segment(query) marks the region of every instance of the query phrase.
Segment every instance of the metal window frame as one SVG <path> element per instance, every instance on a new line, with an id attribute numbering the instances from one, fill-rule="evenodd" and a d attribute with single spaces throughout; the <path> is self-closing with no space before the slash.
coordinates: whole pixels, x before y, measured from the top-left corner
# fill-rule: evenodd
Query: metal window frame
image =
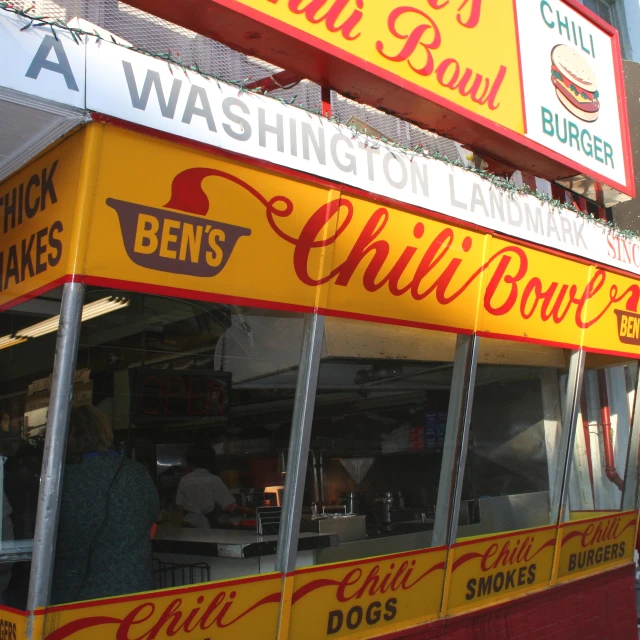
<path id="1" fill-rule="evenodd" d="M 306 316 L 303 332 L 303 339 L 297 380 L 285 481 L 281 523 L 278 536 L 275 570 L 286 575 L 295 570 L 298 546 L 302 506 L 307 470 L 318 377 L 324 336 L 325 320 L 324 316 L 314 313 Z"/>
<path id="2" fill-rule="evenodd" d="M 63 467 L 65 454 L 71 405 L 85 291 L 84 283 L 67 282 L 63 286 L 59 326 L 57 336 L 44 450 L 37 510 L 27 607 L 29 614 L 27 625 L 27 638 L 34 639 L 35 626 L 34 621 L 35 611 L 49 605 L 53 574 L 60 505 Z"/>
<path id="3" fill-rule="evenodd" d="M 445 436 L 432 541 L 432 547 L 451 546 L 456 538 L 469 439 L 471 411 L 473 404 L 480 338 L 475 334 L 469 335 L 459 334 L 457 338 Z"/>

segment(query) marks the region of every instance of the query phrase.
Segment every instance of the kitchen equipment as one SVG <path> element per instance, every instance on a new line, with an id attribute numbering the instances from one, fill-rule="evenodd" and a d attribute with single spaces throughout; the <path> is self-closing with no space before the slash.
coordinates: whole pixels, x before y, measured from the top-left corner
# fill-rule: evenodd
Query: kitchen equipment
<path id="1" fill-rule="evenodd" d="M 391 513 L 395 506 L 395 497 L 393 491 L 388 491 L 378 495 L 375 501 L 376 503 L 377 513 L 379 518 L 383 523 L 387 524 L 391 523 Z"/>
<path id="2" fill-rule="evenodd" d="M 341 502 L 346 508 L 347 515 L 361 515 L 364 511 L 365 503 L 364 494 L 357 492 L 343 492 L 341 495 Z"/>
<path id="3" fill-rule="evenodd" d="M 323 534 L 337 534 L 339 539 L 339 543 L 351 542 L 366 539 L 366 517 L 363 515 L 347 515 L 341 514 L 329 515 L 325 515 L 315 516 L 304 516 L 301 521 L 301 531 Z"/>
<path id="4" fill-rule="evenodd" d="M 361 483 L 375 460 L 372 456 L 367 458 L 344 458 L 340 460 L 341 463 L 350 475 L 353 480 L 358 484 Z"/>

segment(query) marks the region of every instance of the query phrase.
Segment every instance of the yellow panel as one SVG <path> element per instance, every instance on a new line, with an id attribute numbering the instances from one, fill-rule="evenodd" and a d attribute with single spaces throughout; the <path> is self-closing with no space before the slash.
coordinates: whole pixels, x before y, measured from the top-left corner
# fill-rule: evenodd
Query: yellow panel
<path id="1" fill-rule="evenodd" d="M 435 619 L 439 612 L 444 585 L 446 549 L 435 549 L 367 559 L 335 565 L 320 566 L 296 572 L 290 621 L 290 637 L 296 639 L 321 640 L 329 636 L 339 638 L 348 636 L 363 639 L 389 633 Z"/>
<path id="2" fill-rule="evenodd" d="M 574 348 L 580 345 L 611 352 L 637 354 L 640 343 L 639 285 L 632 279 L 599 270 L 581 262 L 433 219 L 334 189 L 322 182 L 309 182 L 110 126 L 105 131 L 85 271 L 95 284 L 130 286 L 168 295 L 213 297 L 238 304 L 280 306 L 298 311 L 317 308 L 330 314 L 430 329 L 469 332 L 476 330 L 493 337 Z M 491 351 L 483 347 L 481 361 L 563 365 L 559 352 L 550 360 L 539 348 L 503 347 Z M 623 341 L 617 327 L 622 313 L 627 320 Z M 400 347 L 394 357 L 403 357 Z"/>
<path id="3" fill-rule="evenodd" d="M 338 2 L 334 5 L 343 11 L 328 10 L 325 2 L 257 0 L 240 0 L 240 4 L 261 12 L 360 59 L 361 66 L 374 66 L 395 76 L 395 81 L 429 91 L 494 122 L 523 134 L 524 127 L 514 5 L 513 0 L 454 2 L 407 0 L 401 4 L 384 0 L 366 0 L 366 11 L 361 12 L 356 9 L 357 3 Z M 490 46 L 498 40 L 500 46 Z"/>
<path id="4" fill-rule="evenodd" d="M 585 290 L 588 282 L 589 266 L 494 237 L 491 241 L 490 255 L 493 262 L 488 268 L 487 281 L 483 303 L 483 313 L 480 325 L 483 332 L 536 340 L 546 340 L 565 345 L 580 345 L 582 337 L 582 329 L 576 321 L 579 306 L 575 301 Z"/>
<path id="5" fill-rule="evenodd" d="M 632 511 L 566 523 L 561 528 L 561 547 L 558 571 L 558 582 L 564 582 L 600 572 L 604 570 L 632 562 L 634 556 L 637 512 Z"/>
<path id="6" fill-rule="evenodd" d="M 591 294 L 583 320 L 585 328 L 585 347 L 623 352 L 640 358 L 640 289 L 637 280 L 594 267 L 591 282 Z"/>
<path id="7" fill-rule="evenodd" d="M 83 130 L 50 150 L 0 185 L 0 308 L 17 303 L 22 297 L 33 295 L 39 290 L 59 281 L 73 269 L 72 265 L 75 258 L 74 226 L 77 192 L 81 171 L 82 155 L 86 132 Z"/>
<path id="8" fill-rule="evenodd" d="M 542 529 L 523 530 L 499 535 L 466 540 L 455 545 L 450 569 L 451 579 L 446 614 L 456 614 L 491 605 L 539 590 L 550 584 L 557 530 L 555 526 Z"/>
<path id="9" fill-rule="evenodd" d="M 256 629 L 260 629 L 260 637 L 275 639 L 279 616 L 282 579 L 281 574 L 265 574 L 244 579 L 166 590 L 70 605 L 52 607 L 47 610 L 45 620 L 45 640 L 110 640 L 114 638 L 151 638 L 165 640 L 192 635 L 199 637 L 214 637 L 218 640 L 248 640 L 256 637 Z"/>

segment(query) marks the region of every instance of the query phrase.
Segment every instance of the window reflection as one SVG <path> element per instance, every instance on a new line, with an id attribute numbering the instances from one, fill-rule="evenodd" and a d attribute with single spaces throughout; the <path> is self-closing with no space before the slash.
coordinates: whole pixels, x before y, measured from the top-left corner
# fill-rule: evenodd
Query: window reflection
<path id="1" fill-rule="evenodd" d="M 621 510 L 633 410 L 635 399 L 635 387 L 637 363 L 630 360 L 587 354 L 573 454 L 569 500 L 572 520 L 585 512 L 602 512 Z"/>
<path id="2" fill-rule="evenodd" d="M 563 397 L 565 393 L 568 352 L 555 348 L 483 338 L 480 344 L 480 363 L 477 369 L 470 427 L 470 434 L 457 539 L 473 536 L 531 528 L 553 524 L 554 516 L 549 512 L 558 488 L 555 481 L 556 467 L 561 461 L 559 448 Z"/>
<path id="3" fill-rule="evenodd" d="M 456 335 L 380 324 L 327 318 L 311 437 L 311 449 L 301 527 L 303 532 L 328 531 L 335 535 L 335 545 L 317 552 L 316 562 L 323 564 L 431 547 L 447 423 Z M 298 564 L 310 564 L 299 555 Z"/>
<path id="4" fill-rule="evenodd" d="M 32 545 L 34 536 L 45 426 L 47 420 L 58 316 L 60 311 L 61 289 L 55 289 L 0 314 L 0 483 L 2 487 L 0 510 L 2 514 L 0 562 L 0 597 L 3 603 L 18 609 L 26 609 Z"/>

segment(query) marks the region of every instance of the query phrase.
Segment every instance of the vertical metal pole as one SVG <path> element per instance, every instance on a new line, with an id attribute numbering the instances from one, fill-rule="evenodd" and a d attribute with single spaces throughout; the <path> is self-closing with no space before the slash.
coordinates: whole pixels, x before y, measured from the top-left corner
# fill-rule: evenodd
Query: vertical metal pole
<path id="1" fill-rule="evenodd" d="M 585 362 L 585 352 L 581 349 L 571 353 L 567 381 L 566 400 L 562 419 L 561 436 L 558 454 L 565 463 L 556 466 L 555 486 L 562 489 L 555 492 L 556 499 L 551 503 L 550 514 L 550 523 L 564 523 L 567 513 L 570 477 L 573 459 L 574 446 Z"/>
<path id="2" fill-rule="evenodd" d="M 64 283 L 53 371 L 40 484 L 27 608 L 30 613 L 27 634 L 32 639 L 34 611 L 48 605 L 52 581 L 63 468 L 79 338 L 84 294 L 84 284 Z"/>
<path id="3" fill-rule="evenodd" d="M 275 569 L 287 575 L 295 569 L 303 498 L 309 453 L 309 447 L 319 368 L 324 335 L 325 317 L 314 313 L 305 317 L 301 358 L 298 374 L 290 440 L 290 451 L 288 458 L 281 523 L 278 538 Z"/>
<path id="4" fill-rule="evenodd" d="M 623 511 L 638 509 L 638 464 L 640 448 L 640 362 L 638 362 L 635 387 L 635 396 L 633 408 L 633 413 L 631 421 L 631 431 L 627 455 L 627 461 L 625 466 L 624 483 L 624 487 L 621 506 Z"/>
<path id="5" fill-rule="evenodd" d="M 462 488 L 465 470 L 469 436 L 470 421 L 478 360 L 479 338 L 475 335 L 461 335 L 457 338 L 443 454 L 432 542 L 434 547 L 454 544 L 456 538 Z"/>

